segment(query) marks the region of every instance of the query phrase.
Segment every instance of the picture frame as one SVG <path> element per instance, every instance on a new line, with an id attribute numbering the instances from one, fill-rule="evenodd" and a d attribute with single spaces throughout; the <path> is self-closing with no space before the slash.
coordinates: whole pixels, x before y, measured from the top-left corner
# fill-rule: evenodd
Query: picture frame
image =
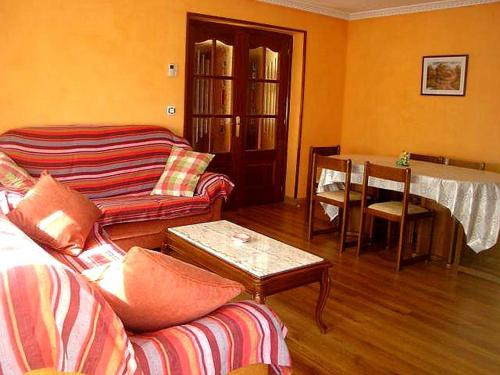
<path id="1" fill-rule="evenodd" d="M 421 90 L 421 95 L 440 96 L 465 96 L 466 92 L 468 61 L 469 56 L 465 54 L 463 55 L 449 55 L 427 56 L 423 56 L 422 61 Z"/>

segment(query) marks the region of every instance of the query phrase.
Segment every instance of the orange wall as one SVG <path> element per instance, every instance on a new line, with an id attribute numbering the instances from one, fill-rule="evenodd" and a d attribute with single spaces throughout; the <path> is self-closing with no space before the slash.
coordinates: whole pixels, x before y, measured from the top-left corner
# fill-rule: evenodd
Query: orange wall
<path id="1" fill-rule="evenodd" d="M 402 150 L 409 150 L 419 153 L 428 153 L 473 160 L 484 160 L 493 170 L 500 170 L 500 44 L 500 3 L 399 16 L 377 18 L 350 22 L 348 28 L 348 42 L 344 115 L 342 129 L 342 145 L 344 151 L 351 152 L 396 155 Z M 437 97 L 420 95 L 421 59 L 424 55 L 470 54 L 466 97 Z"/>
<path id="2" fill-rule="evenodd" d="M 253 21 L 306 30 L 308 34 L 306 97 L 304 113 L 301 173 L 302 196 L 305 185 L 307 150 L 310 144 L 332 144 L 340 142 L 347 22 L 322 16 L 248 0 L 106 0 L 67 1 L 61 0 L 2 0 L 0 4 L 0 132 L 10 128 L 30 125 L 80 123 L 149 123 L 162 124 L 181 134 L 183 129 L 185 34 L 187 11 Z M 291 130 L 289 160 L 296 160 L 297 126 Z M 289 163 L 286 194 L 292 196 L 295 164 Z M 178 78 L 166 77 L 166 65 L 172 61 L 180 66 Z M 177 105 L 178 115 L 170 118 L 165 115 L 166 104 Z"/>

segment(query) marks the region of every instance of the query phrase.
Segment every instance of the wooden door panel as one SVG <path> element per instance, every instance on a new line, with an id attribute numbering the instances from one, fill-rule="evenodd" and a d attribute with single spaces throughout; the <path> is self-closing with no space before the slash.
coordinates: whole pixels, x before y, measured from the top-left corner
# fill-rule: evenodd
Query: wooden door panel
<path id="1" fill-rule="evenodd" d="M 216 154 L 208 170 L 227 174 L 237 186 L 232 196 L 233 205 L 275 202 L 283 199 L 286 157 L 291 37 L 283 34 L 193 20 L 188 23 L 188 41 L 186 61 L 186 104 L 185 135 L 195 150 Z"/>
<path id="2" fill-rule="evenodd" d="M 253 204 L 270 203 L 275 201 L 275 197 L 270 192 L 274 191 L 274 187 L 271 182 L 275 180 L 275 163 L 266 161 L 262 162 L 248 162 L 245 169 L 245 180 L 247 183 L 242 186 L 244 198 L 243 204 Z"/>
<path id="3" fill-rule="evenodd" d="M 241 144 L 243 157 L 241 159 L 242 170 L 244 170 L 244 204 L 277 202 L 283 200 L 285 178 L 286 148 L 290 70 L 291 37 L 285 35 L 261 31 L 252 31 L 248 33 L 247 55 L 248 59 L 247 70 L 247 85 L 245 93 L 245 112 L 243 119 L 244 136 Z"/>
<path id="4" fill-rule="evenodd" d="M 235 68 L 236 38 L 232 28 L 221 25 L 217 25 L 191 20 L 189 23 L 186 68 L 186 111 L 184 135 L 190 142 L 195 150 L 216 154 L 208 169 L 210 171 L 224 173 L 234 180 L 234 159 L 232 155 L 235 151 L 234 144 L 234 112 Z"/>

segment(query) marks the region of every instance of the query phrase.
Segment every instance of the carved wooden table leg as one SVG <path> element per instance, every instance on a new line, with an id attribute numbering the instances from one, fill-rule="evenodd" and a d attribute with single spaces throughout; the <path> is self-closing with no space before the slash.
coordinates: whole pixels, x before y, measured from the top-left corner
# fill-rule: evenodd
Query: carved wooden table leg
<path id="1" fill-rule="evenodd" d="M 265 296 L 262 295 L 259 291 L 255 291 L 252 296 L 255 302 L 257 302 L 259 304 L 265 304 Z"/>
<path id="2" fill-rule="evenodd" d="M 169 247 L 167 242 L 165 240 L 162 245 L 160 249 L 161 253 L 165 254 L 169 255 L 168 254 L 172 252 L 172 248 L 171 250 L 170 247 Z"/>
<path id="3" fill-rule="evenodd" d="M 326 334 L 327 327 L 322 318 L 322 313 L 328 299 L 330 288 L 330 280 L 329 276 L 328 269 L 325 269 L 322 273 L 320 283 L 320 290 L 318 300 L 317 302 L 315 315 L 317 324 L 319 327 L 321 332 Z"/>

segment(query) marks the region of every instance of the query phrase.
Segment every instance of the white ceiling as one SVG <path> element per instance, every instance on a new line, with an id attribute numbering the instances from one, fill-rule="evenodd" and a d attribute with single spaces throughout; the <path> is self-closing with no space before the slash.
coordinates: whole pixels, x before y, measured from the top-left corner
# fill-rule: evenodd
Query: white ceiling
<path id="1" fill-rule="evenodd" d="M 299 0 L 296 2 L 317 6 L 331 8 L 350 13 L 379 9 L 398 7 L 432 2 L 436 2 L 436 0 Z"/>
<path id="2" fill-rule="evenodd" d="M 358 19 L 419 12 L 474 5 L 496 2 L 500 0 L 257 0 L 259 1 L 308 11 L 325 15 L 347 19 Z"/>

